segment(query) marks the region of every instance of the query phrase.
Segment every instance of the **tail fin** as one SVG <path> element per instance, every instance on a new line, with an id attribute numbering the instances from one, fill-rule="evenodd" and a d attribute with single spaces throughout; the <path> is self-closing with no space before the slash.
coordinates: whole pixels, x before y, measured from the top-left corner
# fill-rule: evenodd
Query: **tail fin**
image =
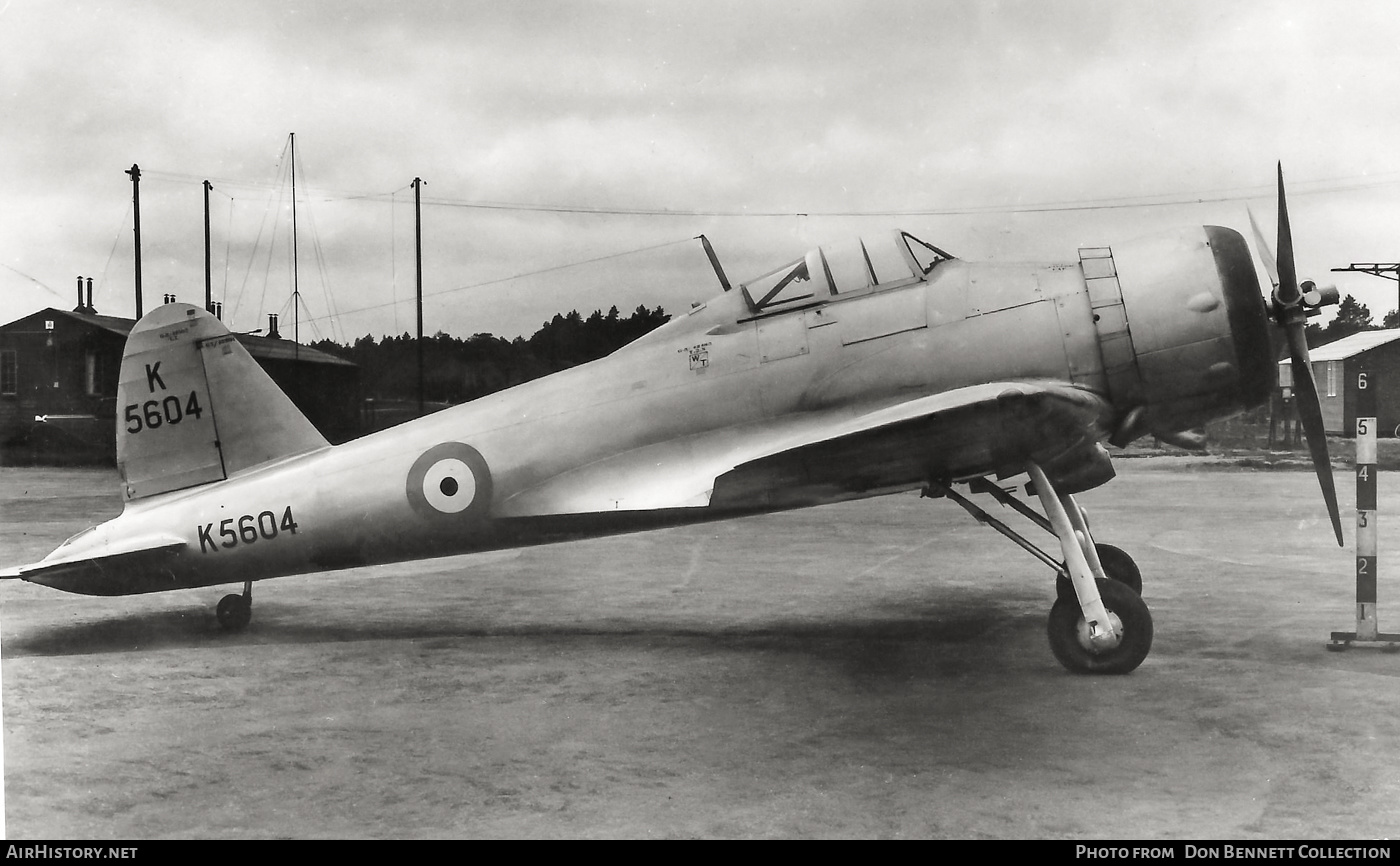
<path id="1" fill-rule="evenodd" d="M 328 443 L 217 318 L 189 304 L 167 304 L 152 311 L 138 322 L 129 335 L 121 367 L 117 406 L 117 458 L 127 501 L 221 480 L 268 461 L 328 447 Z"/>

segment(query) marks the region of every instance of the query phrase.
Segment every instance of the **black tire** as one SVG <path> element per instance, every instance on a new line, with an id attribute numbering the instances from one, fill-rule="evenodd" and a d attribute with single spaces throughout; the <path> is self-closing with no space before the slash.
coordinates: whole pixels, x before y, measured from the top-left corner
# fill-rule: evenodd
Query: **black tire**
<path id="1" fill-rule="evenodd" d="M 1131 588 L 1139 596 L 1142 592 L 1142 575 L 1137 565 L 1130 555 L 1117 546 L 1096 542 L 1095 547 L 1106 576 Z"/>
<path id="2" fill-rule="evenodd" d="M 1116 616 L 1122 628 L 1121 640 L 1117 646 L 1109 649 L 1095 650 L 1088 644 L 1083 615 L 1077 600 L 1059 598 L 1053 605 L 1048 619 L 1047 633 L 1052 652 L 1064 667 L 1073 673 L 1126 674 L 1137 668 L 1149 653 L 1153 638 L 1153 625 L 1150 612 L 1140 596 L 1121 582 L 1099 579 L 1096 584 L 1104 605 L 1111 615 Z"/>
<path id="3" fill-rule="evenodd" d="M 1109 578 L 1131 588 L 1136 594 L 1141 595 L 1142 587 L 1141 572 L 1133 559 L 1122 549 L 1110 544 L 1096 543 L 1095 547 L 1105 574 Z M 1056 580 L 1056 598 L 1075 602 L 1076 598 L 1071 581 L 1062 573 Z"/>
<path id="4" fill-rule="evenodd" d="M 1062 573 L 1056 576 L 1056 598 L 1057 602 L 1062 600 L 1073 602 L 1077 600 L 1076 594 L 1073 588 L 1073 583 L 1066 574 Z"/>
<path id="5" fill-rule="evenodd" d="M 242 595 L 230 594 L 222 598 L 216 608 L 216 616 L 221 627 L 227 631 L 237 632 L 246 628 L 251 619 L 251 604 Z"/>

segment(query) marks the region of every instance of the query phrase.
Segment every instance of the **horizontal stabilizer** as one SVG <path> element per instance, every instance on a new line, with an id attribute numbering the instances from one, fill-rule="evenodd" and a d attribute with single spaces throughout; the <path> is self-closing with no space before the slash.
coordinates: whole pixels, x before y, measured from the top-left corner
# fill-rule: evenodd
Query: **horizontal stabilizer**
<path id="1" fill-rule="evenodd" d="M 85 533 L 71 539 L 44 559 L 34 563 L 0 570 L 0 578 L 30 578 L 57 570 L 70 570 L 74 567 L 107 560 L 172 551 L 185 547 L 187 542 L 178 536 L 162 535 L 127 539 L 95 546 L 90 544 L 76 545 L 71 543 L 83 537 Z"/>

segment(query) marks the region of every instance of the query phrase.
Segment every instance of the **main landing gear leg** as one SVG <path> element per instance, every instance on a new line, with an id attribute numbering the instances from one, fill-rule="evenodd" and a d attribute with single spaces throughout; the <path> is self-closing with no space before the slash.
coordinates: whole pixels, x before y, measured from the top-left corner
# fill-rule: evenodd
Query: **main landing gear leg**
<path id="1" fill-rule="evenodd" d="M 1152 617 L 1140 597 L 1141 574 L 1133 560 L 1118 547 L 1094 542 L 1085 513 L 1072 496 L 1058 494 L 1038 466 L 1027 467 L 1049 519 L 1043 517 L 1012 495 L 982 478 L 968 482 L 971 492 L 989 494 L 1004 506 L 1010 507 L 1058 538 L 1066 561 L 1061 562 L 953 489 L 951 484 L 930 480 L 923 493 L 927 498 L 948 497 L 979 521 L 1006 537 L 1056 571 L 1057 600 L 1051 611 L 1048 633 L 1053 653 L 1069 671 L 1085 673 L 1126 673 L 1136 668 L 1149 652 L 1152 638 Z"/>
<path id="2" fill-rule="evenodd" d="M 1127 585 L 1140 596 L 1142 592 L 1142 575 L 1133 558 L 1120 548 L 1110 544 L 1093 542 L 1088 527 L 1087 512 L 1078 506 L 1067 511 L 1072 517 L 1078 514 L 1079 524 L 1075 527 L 1083 532 L 1086 542 L 1083 548 L 1092 568 L 1098 559 L 1096 577 L 1107 577 Z M 986 493 L 1003 505 L 1017 511 L 1052 535 L 1056 534 L 1050 521 L 1033 510 L 1005 490 L 983 478 L 969 481 L 969 489 L 975 493 Z M 1058 570 L 1057 591 L 1060 596 L 1073 597 L 1073 590 L 1067 570 L 1062 563 L 1051 563 L 1051 567 Z M 1030 551 L 1031 546 L 1008 529 L 993 525 L 999 530 Z M 968 503 L 959 502 L 983 523 L 990 521 L 979 514 L 980 510 Z M 1039 558 L 1046 559 L 1038 549 L 1032 550 Z"/>
<path id="3" fill-rule="evenodd" d="M 252 599 L 251 587 L 253 582 L 249 580 L 245 582 L 242 595 L 230 594 L 221 599 L 216 608 L 216 614 L 219 624 L 227 631 L 235 632 L 240 631 L 247 627 L 251 619 Z"/>
<path id="4" fill-rule="evenodd" d="M 990 514 L 948 485 L 931 479 L 922 493 L 927 498 L 946 497 L 964 509 L 980 523 L 993 529 L 1041 561 L 1057 574 L 1056 587 L 1058 596 L 1072 599 L 1076 597 L 1066 566 L 1003 522 Z M 1114 545 L 1093 542 L 1087 526 L 1087 516 L 1082 508 L 1076 507 L 1073 512 L 1078 514 L 1085 541 L 1083 548 L 1093 571 L 1097 559 L 1096 577 L 1106 577 L 1126 585 L 1141 596 L 1142 578 L 1137 565 L 1127 553 Z M 1001 504 L 1018 512 L 1052 535 L 1056 534 L 1051 522 L 1006 491 L 985 479 L 977 478 L 967 483 L 971 492 L 991 495 Z"/>
<path id="5" fill-rule="evenodd" d="M 1051 611 L 1047 631 L 1053 654 L 1066 668 L 1077 673 L 1128 673 L 1143 661 L 1150 650 L 1153 634 L 1150 612 L 1138 594 L 1124 584 L 1106 577 L 1082 511 L 1071 495 L 1057 493 L 1040 467 L 1031 461 L 1027 468 L 1047 516 L 1060 542 L 1075 598 L 1058 597 Z"/>

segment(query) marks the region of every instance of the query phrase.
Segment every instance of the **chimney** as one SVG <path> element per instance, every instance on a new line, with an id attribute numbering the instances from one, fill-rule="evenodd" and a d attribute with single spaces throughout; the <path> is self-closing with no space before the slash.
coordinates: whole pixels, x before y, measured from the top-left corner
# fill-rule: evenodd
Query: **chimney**
<path id="1" fill-rule="evenodd" d="M 274 339 L 280 339 L 280 334 L 278 330 L 278 314 L 269 314 L 269 324 L 267 336 Z"/>
<path id="2" fill-rule="evenodd" d="M 84 305 L 83 292 L 83 278 L 80 274 L 77 278 L 77 286 L 78 290 L 77 295 L 77 305 L 74 311 L 76 312 L 83 313 L 88 312 Z"/>
<path id="3" fill-rule="evenodd" d="M 91 277 L 86 278 L 87 294 L 87 312 L 91 314 L 96 314 L 95 307 L 93 301 L 93 282 Z"/>
<path id="4" fill-rule="evenodd" d="M 222 314 L 223 302 L 214 301 L 212 305 L 213 307 L 212 312 L 218 320 L 222 321 Z"/>

